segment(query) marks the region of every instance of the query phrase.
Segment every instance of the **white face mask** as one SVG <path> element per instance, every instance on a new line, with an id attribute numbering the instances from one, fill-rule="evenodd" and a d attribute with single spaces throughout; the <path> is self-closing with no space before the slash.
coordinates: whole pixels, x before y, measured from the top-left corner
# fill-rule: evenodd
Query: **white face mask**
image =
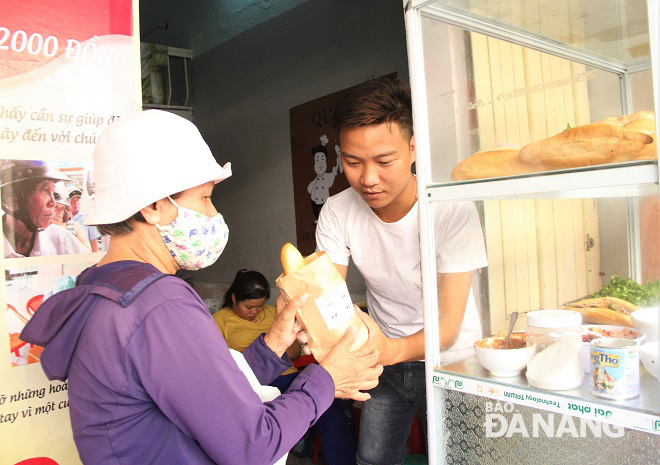
<path id="1" fill-rule="evenodd" d="M 203 214 L 190 209 L 178 206 L 171 197 L 167 197 L 178 209 L 177 217 L 170 224 L 163 226 L 155 225 L 167 247 L 177 263 L 185 270 L 198 270 L 212 265 L 219 257 L 223 251 L 228 241 L 228 227 L 220 213 L 210 218 Z"/>

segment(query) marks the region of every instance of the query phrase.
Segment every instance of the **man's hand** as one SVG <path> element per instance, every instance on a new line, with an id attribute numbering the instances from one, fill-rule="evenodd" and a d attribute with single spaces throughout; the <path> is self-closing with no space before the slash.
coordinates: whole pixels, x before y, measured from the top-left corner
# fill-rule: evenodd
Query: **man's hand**
<path id="1" fill-rule="evenodd" d="M 371 344 L 378 350 L 379 356 L 378 363 L 384 366 L 392 365 L 401 361 L 408 361 L 401 356 L 408 351 L 408 347 L 411 337 L 406 338 L 392 339 L 387 337 L 375 321 L 366 313 L 360 310 L 356 306 L 356 310 L 363 322 L 367 326 L 369 333 L 369 338 L 365 346 Z M 414 354 L 412 359 L 418 359 L 423 357 L 423 351 L 421 356 Z M 421 341 L 423 349 L 423 336 Z"/>
<path id="2" fill-rule="evenodd" d="M 264 337 L 264 340 L 268 347 L 281 358 L 285 352 L 297 339 L 303 344 L 307 342 L 306 335 L 296 320 L 295 316 L 299 308 L 301 308 L 307 300 L 308 296 L 306 293 L 294 298 L 285 306 L 283 297 L 280 295 L 277 300 L 276 312 L 274 320 L 270 328 Z"/>
<path id="3" fill-rule="evenodd" d="M 347 398 L 360 401 L 367 401 L 371 395 L 360 391 L 373 389 L 378 383 L 378 378 L 383 370 L 382 365 L 377 364 L 379 355 L 375 345 L 369 341 L 360 349 L 349 353 L 351 346 L 355 340 L 358 329 L 352 325 L 346 332 L 342 338 L 320 363 L 330 374 L 335 384 L 335 397 L 342 398 Z"/>

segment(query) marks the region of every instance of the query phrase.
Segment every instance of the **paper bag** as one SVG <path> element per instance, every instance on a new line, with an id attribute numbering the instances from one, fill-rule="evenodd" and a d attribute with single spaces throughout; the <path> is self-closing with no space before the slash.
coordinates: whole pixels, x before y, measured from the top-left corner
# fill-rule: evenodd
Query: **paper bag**
<path id="1" fill-rule="evenodd" d="M 308 346 L 317 361 L 321 361 L 343 336 L 350 326 L 356 326 L 359 330 L 350 351 L 356 350 L 363 346 L 368 338 L 368 330 L 355 310 L 344 280 L 325 252 L 317 252 L 305 258 L 305 265 L 296 272 L 279 276 L 275 282 L 287 302 L 297 295 L 308 292 L 308 299 L 304 306 L 298 310 L 298 318 L 309 337 Z"/>

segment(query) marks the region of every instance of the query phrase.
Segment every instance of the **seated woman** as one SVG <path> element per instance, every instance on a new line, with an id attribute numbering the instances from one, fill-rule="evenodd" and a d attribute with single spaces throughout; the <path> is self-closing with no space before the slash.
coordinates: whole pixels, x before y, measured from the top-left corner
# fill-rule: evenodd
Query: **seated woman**
<path id="1" fill-rule="evenodd" d="M 223 307 L 212 316 L 230 348 L 241 352 L 263 333 L 268 331 L 275 317 L 275 307 L 265 304 L 270 297 L 270 286 L 264 275 L 257 271 L 239 270 L 224 297 Z M 341 400 L 335 399 L 326 412 L 322 414 L 312 428 L 320 436 L 327 465 L 355 464 L 355 442 Z M 295 368 L 289 368 L 270 384 L 284 393 L 299 373 Z M 301 347 L 296 340 L 286 352 L 292 360 L 300 356 Z"/>

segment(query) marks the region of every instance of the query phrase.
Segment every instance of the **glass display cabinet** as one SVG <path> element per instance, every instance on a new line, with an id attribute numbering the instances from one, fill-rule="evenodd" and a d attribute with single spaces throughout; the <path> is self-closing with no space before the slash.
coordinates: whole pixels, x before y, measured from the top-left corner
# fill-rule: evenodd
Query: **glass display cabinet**
<path id="1" fill-rule="evenodd" d="M 430 463 L 655 463 L 660 453 L 660 383 L 650 372 L 658 363 L 658 282 L 660 276 L 658 171 L 655 109 L 658 104 L 658 0 L 405 0 L 404 5 L 415 125 L 416 165 L 420 203 L 420 245 L 425 324 L 429 453 Z M 511 350 L 492 349 L 481 359 L 473 347 L 459 361 L 445 359 L 438 315 L 438 246 L 434 214 L 447 202 L 467 202 L 476 206 L 483 232 L 489 265 L 472 273 L 472 293 L 477 307 L 483 336 L 505 334 L 515 317 L 514 332 L 524 348 L 528 312 L 574 308 L 582 318 L 580 329 L 585 335 L 575 352 L 558 351 L 541 366 L 542 383 L 529 384 L 525 365 L 543 351 L 527 354 L 519 368 Z M 625 356 L 629 371 L 624 391 L 593 392 L 597 388 L 614 386 L 614 375 L 593 368 L 589 331 L 621 339 L 637 339 Z M 582 370 L 580 387 L 565 389 L 551 381 L 572 377 L 567 367 L 576 353 Z M 601 317 L 594 305 L 623 314 L 605 327 L 592 328 Z M 649 319 L 633 318 L 640 306 Z M 619 307 L 612 298 L 628 297 Z M 640 395 L 632 393 L 638 382 Z"/>

